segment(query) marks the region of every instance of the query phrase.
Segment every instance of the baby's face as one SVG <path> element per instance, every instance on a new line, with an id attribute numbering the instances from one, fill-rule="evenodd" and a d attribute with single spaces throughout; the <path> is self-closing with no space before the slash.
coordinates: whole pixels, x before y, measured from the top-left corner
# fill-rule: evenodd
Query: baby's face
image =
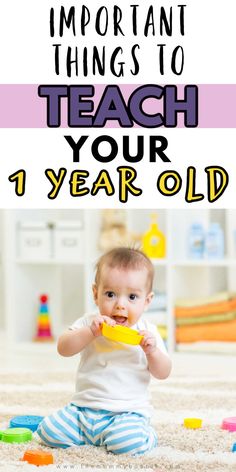
<path id="1" fill-rule="evenodd" d="M 152 292 L 148 293 L 147 284 L 148 273 L 146 267 L 141 270 L 113 268 L 106 265 L 104 265 L 101 270 L 100 279 L 98 285 L 94 285 L 93 288 L 94 300 L 99 309 L 101 315 L 111 317 L 118 324 L 130 327 L 136 323 L 144 311 L 150 303 L 153 295 Z"/>

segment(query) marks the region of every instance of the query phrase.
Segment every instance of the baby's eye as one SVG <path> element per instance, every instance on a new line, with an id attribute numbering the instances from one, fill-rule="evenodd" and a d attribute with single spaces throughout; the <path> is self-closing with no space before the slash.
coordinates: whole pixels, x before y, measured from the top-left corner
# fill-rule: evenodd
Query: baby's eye
<path id="1" fill-rule="evenodd" d="M 136 300 L 137 299 L 137 295 L 132 293 L 132 294 L 129 295 L 129 299 L 132 301 Z"/>
<path id="2" fill-rule="evenodd" d="M 115 295 L 115 293 L 111 291 L 108 291 L 104 294 L 109 298 L 113 298 Z"/>

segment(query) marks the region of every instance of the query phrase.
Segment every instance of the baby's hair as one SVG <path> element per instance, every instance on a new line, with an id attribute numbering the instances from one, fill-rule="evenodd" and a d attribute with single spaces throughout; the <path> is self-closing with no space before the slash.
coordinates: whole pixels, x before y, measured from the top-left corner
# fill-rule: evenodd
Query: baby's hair
<path id="1" fill-rule="evenodd" d="M 143 252 L 138 249 L 131 248 L 125 247 L 119 247 L 111 250 L 102 255 L 97 262 L 96 265 L 95 283 L 98 284 L 100 280 L 101 272 L 103 266 L 106 265 L 111 268 L 115 268 L 140 270 L 145 267 L 147 270 L 147 278 L 148 290 L 151 291 L 152 289 L 154 274 L 154 269 L 153 265 L 151 261 Z"/>

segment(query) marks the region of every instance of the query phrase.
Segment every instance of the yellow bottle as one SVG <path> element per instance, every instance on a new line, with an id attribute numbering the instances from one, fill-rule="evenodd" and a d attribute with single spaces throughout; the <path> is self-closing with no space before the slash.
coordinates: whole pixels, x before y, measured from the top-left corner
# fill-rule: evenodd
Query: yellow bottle
<path id="1" fill-rule="evenodd" d="M 151 258 L 164 258 L 166 255 L 166 240 L 165 236 L 160 230 L 158 227 L 157 222 L 157 215 L 152 213 L 151 218 L 151 223 L 150 228 L 143 236 L 142 240 L 143 250 L 146 255 Z"/>

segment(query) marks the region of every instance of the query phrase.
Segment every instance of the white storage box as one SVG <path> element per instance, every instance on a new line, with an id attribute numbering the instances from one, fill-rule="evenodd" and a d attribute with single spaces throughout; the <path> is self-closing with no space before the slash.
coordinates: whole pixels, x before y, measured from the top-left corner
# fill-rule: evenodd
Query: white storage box
<path id="1" fill-rule="evenodd" d="M 55 223 L 54 232 L 54 259 L 60 261 L 60 260 L 69 262 L 73 261 L 78 262 L 83 262 L 84 248 L 84 232 L 82 229 L 82 222 L 78 221 L 64 221 Z"/>
<path id="2" fill-rule="evenodd" d="M 25 222 L 19 224 L 18 229 L 18 256 L 20 259 L 33 260 L 46 260 L 51 258 L 52 252 L 51 231 L 47 223 L 41 222 Z"/>

